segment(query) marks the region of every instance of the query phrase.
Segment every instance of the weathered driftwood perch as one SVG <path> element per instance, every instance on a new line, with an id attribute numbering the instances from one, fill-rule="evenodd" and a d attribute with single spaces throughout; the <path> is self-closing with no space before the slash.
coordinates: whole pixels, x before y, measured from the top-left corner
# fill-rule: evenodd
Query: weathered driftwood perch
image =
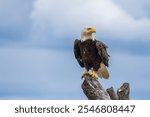
<path id="1" fill-rule="evenodd" d="M 96 78 L 91 78 L 91 76 L 89 75 L 85 75 L 84 78 L 85 78 L 83 83 L 82 84 L 82 88 L 84 93 L 90 101 L 91 100 L 129 100 L 129 83 L 123 83 L 123 85 L 117 90 L 117 94 L 114 90 L 113 87 L 109 88 L 105 90 L 100 83 L 99 84 L 98 78 L 94 77 Z"/>

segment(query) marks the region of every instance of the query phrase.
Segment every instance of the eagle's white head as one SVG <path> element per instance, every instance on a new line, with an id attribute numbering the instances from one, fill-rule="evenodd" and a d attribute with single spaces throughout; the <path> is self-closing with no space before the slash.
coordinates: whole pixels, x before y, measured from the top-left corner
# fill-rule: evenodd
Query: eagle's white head
<path id="1" fill-rule="evenodd" d="M 86 27 L 82 30 L 81 35 L 81 42 L 85 41 L 90 39 L 95 40 L 95 38 L 93 34 L 94 33 L 96 33 L 96 28 L 92 27 Z"/>

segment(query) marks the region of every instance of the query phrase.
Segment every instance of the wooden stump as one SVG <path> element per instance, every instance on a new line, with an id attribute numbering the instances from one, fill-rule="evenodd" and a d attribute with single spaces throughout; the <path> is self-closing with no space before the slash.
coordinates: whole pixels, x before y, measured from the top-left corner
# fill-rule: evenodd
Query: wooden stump
<path id="1" fill-rule="evenodd" d="M 81 87 L 82 87 L 84 93 L 90 101 L 91 100 L 129 100 L 129 92 L 130 88 L 129 87 L 129 83 L 123 83 L 123 85 L 117 90 L 117 94 L 114 90 L 113 87 L 111 87 L 105 90 L 100 83 L 99 84 L 98 78 L 94 77 L 96 78 L 91 78 L 91 76 L 89 75 L 85 75 L 84 78 L 84 80 Z"/>

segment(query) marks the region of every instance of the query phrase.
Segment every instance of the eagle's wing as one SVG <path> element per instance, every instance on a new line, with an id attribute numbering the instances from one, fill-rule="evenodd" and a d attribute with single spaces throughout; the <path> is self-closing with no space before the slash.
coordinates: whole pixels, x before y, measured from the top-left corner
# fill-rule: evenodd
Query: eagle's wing
<path id="1" fill-rule="evenodd" d="M 83 60 L 82 62 L 82 57 L 80 51 L 81 41 L 77 39 L 74 41 L 74 53 L 75 57 L 82 68 L 83 66 L 84 68 Z"/>
<path id="2" fill-rule="evenodd" d="M 102 60 L 103 63 L 108 67 L 109 66 L 108 61 L 109 61 L 109 57 L 110 57 L 107 51 L 107 47 L 108 49 L 107 44 L 106 46 L 103 42 L 96 40 L 96 47 L 100 56 L 101 56 Z"/>

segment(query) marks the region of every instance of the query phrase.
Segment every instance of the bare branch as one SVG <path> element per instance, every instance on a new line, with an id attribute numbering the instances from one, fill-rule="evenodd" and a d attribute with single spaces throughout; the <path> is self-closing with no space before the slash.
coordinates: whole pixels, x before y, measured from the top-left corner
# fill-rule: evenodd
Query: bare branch
<path id="1" fill-rule="evenodd" d="M 84 80 L 82 84 L 82 88 L 84 93 L 90 101 L 91 100 L 128 100 L 129 98 L 129 83 L 125 83 L 117 90 L 117 94 L 114 90 L 113 87 L 109 88 L 106 90 L 104 89 L 100 83 L 99 84 L 98 78 L 94 77 L 96 78 L 93 78 L 89 75 L 85 75 L 84 78 Z"/>

